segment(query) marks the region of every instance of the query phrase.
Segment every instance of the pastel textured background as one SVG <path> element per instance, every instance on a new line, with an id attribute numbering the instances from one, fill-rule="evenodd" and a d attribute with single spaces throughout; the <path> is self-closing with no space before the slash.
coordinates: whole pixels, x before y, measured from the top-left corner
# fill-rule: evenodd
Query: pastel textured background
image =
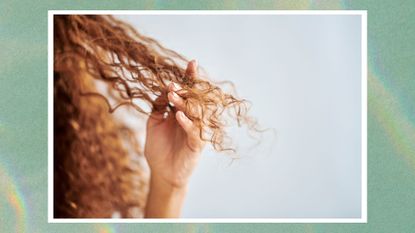
<path id="1" fill-rule="evenodd" d="M 396 2 L 374 1 L 298 1 L 294 4 L 289 1 L 225 1 L 221 2 L 195 1 L 172 1 L 165 3 L 161 1 L 87 2 L 44 1 L 40 3 L 33 1 L 0 1 L 0 196 L 0 232 L 254 232 L 413 232 L 415 228 L 413 217 L 415 213 L 415 81 L 414 76 L 415 52 L 412 46 L 415 36 L 413 24 L 415 20 L 415 3 L 411 0 Z M 230 10 L 245 9 L 331 9 L 345 9 L 368 10 L 368 179 L 368 224 L 362 224 L 47 224 L 47 13 L 49 9 L 226 9 Z"/>

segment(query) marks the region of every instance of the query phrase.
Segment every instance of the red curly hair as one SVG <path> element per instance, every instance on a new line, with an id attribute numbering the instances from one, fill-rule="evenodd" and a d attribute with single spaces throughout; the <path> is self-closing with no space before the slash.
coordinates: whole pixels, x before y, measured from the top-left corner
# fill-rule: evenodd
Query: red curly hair
<path id="1" fill-rule="evenodd" d="M 142 35 L 129 25 L 111 16 L 83 15 L 54 15 L 54 214 L 55 218 L 68 217 L 109 217 L 118 210 L 124 218 L 137 216 L 136 212 L 145 207 L 148 177 L 141 163 L 143 151 L 139 146 L 135 132 L 114 117 L 111 113 L 122 106 L 134 109 L 143 114 L 150 115 L 152 111 L 164 112 L 175 111 L 168 103 L 167 95 L 169 82 L 175 82 L 182 86 L 181 96 L 185 99 L 186 107 L 185 113 L 200 129 L 200 139 L 211 143 L 217 151 L 234 150 L 228 143 L 225 129 L 227 125 L 226 115 L 237 121 L 238 125 L 245 123 L 249 128 L 254 129 L 256 124 L 254 120 L 247 116 L 247 102 L 223 91 L 216 82 L 211 81 L 203 74 L 195 78 L 186 76 L 186 65 L 189 61 L 181 55 L 164 47 L 154 39 Z M 105 84 L 106 89 L 97 88 L 97 81 Z M 145 110 L 143 104 L 148 106 L 150 110 Z"/>

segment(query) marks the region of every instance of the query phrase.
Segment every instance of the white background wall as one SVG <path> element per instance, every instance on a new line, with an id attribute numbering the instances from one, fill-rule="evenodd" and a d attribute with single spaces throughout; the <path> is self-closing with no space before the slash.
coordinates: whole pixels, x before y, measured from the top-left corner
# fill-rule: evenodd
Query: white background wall
<path id="1" fill-rule="evenodd" d="M 164 45 L 190 58 L 196 58 L 214 80 L 233 80 L 240 96 L 253 102 L 252 113 L 264 127 L 274 128 L 278 134 L 269 151 L 266 143 L 251 151 L 244 150 L 241 158 L 229 165 L 230 160 L 225 155 L 216 153 L 210 149 L 205 150 L 199 165 L 192 177 L 182 217 L 207 217 L 211 218 L 228 217 L 305 217 L 360 217 L 361 199 L 361 112 L 360 108 L 361 94 L 361 35 L 360 16 L 270 16 L 118 16 L 134 25 L 141 33 L 156 38 Z M 234 135 L 234 141 L 243 148 L 248 136 Z M 270 134 L 263 140 L 269 143 Z"/>

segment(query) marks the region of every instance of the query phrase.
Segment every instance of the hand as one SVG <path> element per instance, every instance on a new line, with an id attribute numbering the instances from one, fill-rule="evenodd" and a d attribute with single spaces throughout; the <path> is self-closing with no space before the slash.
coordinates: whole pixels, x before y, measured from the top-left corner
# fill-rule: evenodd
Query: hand
<path id="1" fill-rule="evenodd" d="M 147 123 L 147 133 L 144 153 L 150 167 L 152 183 L 157 182 L 157 185 L 164 184 L 178 188 L 185 187 L 199 159 L 204 144 L 199 135 L 200 129 L 194 125 L 192 121 L 183 112 L 185 108 L 185 104 L 184 99 L 176 92 L 181 89 L 177 84 L 171 83 L 169 86 L 168 100 L 173 104 L 177 111 L 176 112 L 170 111 L 165 119 L 162 114 L 153 112 Z M 188 63 L 186 74 L 192 77 L 197 76 L 197 65 L 194 60 Z"/>

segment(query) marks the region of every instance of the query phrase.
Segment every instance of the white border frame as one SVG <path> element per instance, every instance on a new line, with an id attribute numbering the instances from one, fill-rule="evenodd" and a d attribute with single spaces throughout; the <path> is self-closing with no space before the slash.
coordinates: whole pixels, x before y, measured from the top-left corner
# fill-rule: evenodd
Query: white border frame
<path id="1" fill-rule="evenodd" d="M 51 223 L 367 223 L 367 11 L 344 10 L 326 11 L 311 11 L 307 10 L 293 11 L 266 10 L 262 11 L 254 10 L 233 11 L 223 10 L 218 11 L 172 10 L 67 10 L 49 10 L 48 13 L 48 222 Z M 85 219 L 69 218 L 61 219 L 53 217 L 53 147 L 54 143 L 53 134 L 53 15 L 61 15 L 63 14 L 85 14 L 83 15 L 98 14 L 124 15 L 128 14 L 143 15 L 361 15 L 361 51 L 362 55 L 361 82 L 361 109 L 362 113 L 361 124 L 362 131 L 361 135 L 362 139 L 361 151 L 362 155 L 361 162 L 361 218 L 184 218 L 162 219 L 110 218 L 91 218 Z"/>

